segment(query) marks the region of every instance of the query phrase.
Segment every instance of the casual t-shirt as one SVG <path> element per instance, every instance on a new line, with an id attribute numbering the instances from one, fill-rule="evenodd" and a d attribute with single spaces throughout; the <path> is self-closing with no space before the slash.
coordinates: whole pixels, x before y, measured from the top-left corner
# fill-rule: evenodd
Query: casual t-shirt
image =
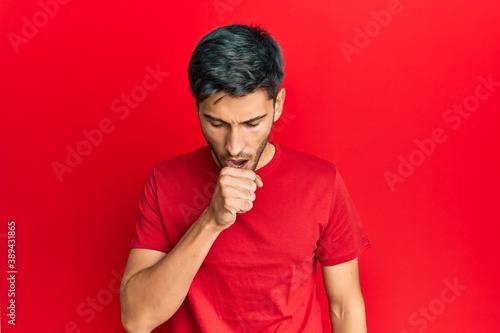
<path id="1" fill-rule="evenodd" d="M 195 332 L 322 332 L 322 324 L 316 282 L 316 262 L 328 266 L 342 263 L 353 259 L 370 246 L 369 242 L 343 181 L 334 165 L 322 159 L 275 144 L 275 153 L 271 161 L 256 171 L 265 186 L 256 190 L 256 198 L 252 209 L 244 214 L 238 214 L 235 223 L 218 236 L 191 284 L 186 300 L 170 321 L 172 331 L 184 333 Z M 209 147 L 205 146 L 195 151 L 157 164 L 148 179 L 141 200 L 136 232 L 132 247 L 151 249 L 168 253 L 176 244 L 209 203 L 220 171 L 213 159 Z"/>

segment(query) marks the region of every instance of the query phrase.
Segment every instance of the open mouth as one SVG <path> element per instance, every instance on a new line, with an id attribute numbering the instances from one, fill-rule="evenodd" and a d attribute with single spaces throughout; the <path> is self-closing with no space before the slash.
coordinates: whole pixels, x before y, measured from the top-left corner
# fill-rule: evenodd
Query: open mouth
<path id="1" fill-rule="evenodd" d="M 247 166 L 248 162 L 248 160 L 226 160 L 226 162 L 227 166 L 237 168 L 244 168 Z"/>

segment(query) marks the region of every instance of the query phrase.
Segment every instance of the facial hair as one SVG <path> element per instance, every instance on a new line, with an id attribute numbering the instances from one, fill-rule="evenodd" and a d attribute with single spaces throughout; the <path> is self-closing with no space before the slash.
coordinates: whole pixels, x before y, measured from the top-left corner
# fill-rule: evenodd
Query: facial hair
<path id="1" fill-rule="evenodd" d="M 262 155 L 269 140 L 270 135 L 271 135 L 274 124 L 272 121 L 271 126 L 271 127 L 268 134 L 264 140 L 262 141 L 257 150 L 255 161 L 251 168 L 252 171 L 255 171 Z M 203 132 L 203 134 L 205 139 L 212 152 L 212 154 L 216 159 L 218 164 L 222 169 L 223 164 L 220 159 L 216 152 L 216 151 L 211 141 L 209 141 Z M 234 157 L 239 158 L 247 158 L 249 159 L 253 156 L 248 154 L 242 153 L 240 153 Z M 233 156 L 226 154 L 222 154 L 221 157 L 225 159 L 226 159 Z"/>

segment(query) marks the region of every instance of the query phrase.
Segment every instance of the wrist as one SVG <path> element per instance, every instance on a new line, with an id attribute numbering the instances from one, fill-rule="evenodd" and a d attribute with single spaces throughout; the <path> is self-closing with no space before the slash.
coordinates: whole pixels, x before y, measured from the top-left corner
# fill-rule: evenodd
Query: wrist
<path id="1" fill-rule="evenodd" d="M 202 227 L 206 229 L 207 230 L 212 231 L 216 233 L 218 233 L 222 232 L 225 228 L 223 228 L 218 224 L 214 214 L 210 206 L 208 206 L 202 213 L 199 220 L 201 223 Z"/>

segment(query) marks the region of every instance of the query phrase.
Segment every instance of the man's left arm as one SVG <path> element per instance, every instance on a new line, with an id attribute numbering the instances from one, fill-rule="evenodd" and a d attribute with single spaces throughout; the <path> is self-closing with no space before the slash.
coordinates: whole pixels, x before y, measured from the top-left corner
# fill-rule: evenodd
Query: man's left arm
<path id="1" fill-rule="evenodd" d="M 322 266 L 325 287 L 329 302 L 329 310 L 333 332 L 336 333 L 366 333 L 367 331 L 364 302 L 359 281 L 358 262 L 357 258 L 350 261 L 340 264 L 332 266 Z"/>

